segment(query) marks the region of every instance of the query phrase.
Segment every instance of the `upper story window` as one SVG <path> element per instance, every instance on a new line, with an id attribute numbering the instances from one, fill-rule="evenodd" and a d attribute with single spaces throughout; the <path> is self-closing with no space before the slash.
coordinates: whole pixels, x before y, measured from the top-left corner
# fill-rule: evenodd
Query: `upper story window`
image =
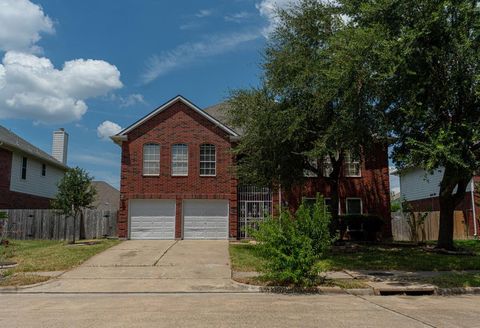
<path id="1" fill-rule="evenodd" d="M 331 160 L 329 155 L 326 155 L 324 159 L 322 164 L 323 176 L 326 177 L 330 177 L 331 173 L 333 172 L 333 168 Z"/>
<path id="2" fill-rule="evenodd" d="M 176 144 L 172 146 L 172 176 L 188 176 L 188 146 L 185 144 Z"/>
<path id="3" fill-rule="evenodd" d="M 22 160 L 21 177 L 21 179 L 26 180 L 27 172 L 27 161 L 28 161 L 26 157 L 23 157 Z"/>
<path id="4" fill-rule="evenodd" d="M 41 171 L 42 176 L 46 176 L 46 164 L 42 164 L 42 173 Z"/>
<path id="5" fill-rule="evenodd" d="M 215 145 L 209 144 L 204 144 L 200 146 L 200 175 L 203 176 L 215 176 L 216 174 L 216 150 Z"/>
<path id="6" fill-rule="evenodd" d="M 316 159 L 308 159 L 308 161 L 310 165 L 316 171 L 308 170 L 309 169 L 304 170 L 304 177 L 317 177 L 316 169 L 317 171 L 318 169 L 318 160 Z"/>
<path id="7" fill-rule="evenodd" d="M 150 176 L 160 175 L 160 145 L 151 143 L 143 145 L 143 175 Z"/>
<path id="8" fill-rule="evenodd" d="M 347 152 L 345 155 L 344 166 L 344 176 L 349 177 L 360 177 L 361 175 L 361 169 L 360 160 L 358 157 Z"/>

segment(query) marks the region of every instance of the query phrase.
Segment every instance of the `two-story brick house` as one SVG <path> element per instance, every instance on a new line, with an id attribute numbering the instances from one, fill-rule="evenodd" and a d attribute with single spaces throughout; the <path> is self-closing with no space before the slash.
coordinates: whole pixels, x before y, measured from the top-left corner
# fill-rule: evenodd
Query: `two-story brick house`
<path id="1" fill-rule="evenodd" d="M 62 129 L 54 132 L 52 150 L 52 155 L 48 154 L 25 140 L 11 131 L 0 125 L 0 209 L 45 209 L 50 207 L 50 203 L 57 193 L 57 184 L 64 175 L 68 168 L 66 164 L 68 134 Z"/>
<path id="2" fill-rule="evenodd" d="M 220 105 L 202 110 L 183 97 L 177 96 L 111 138 L 122 147 L 121 184 L 121 194 L 118 224 L 119 237 L 135 239 L 221 239 L 245 237 L 243 227 L 271 212 L 277 204 L 297 206 L 303 198 L 313 198 L 318 191 L 328 199 L 330 189 L 320 178 L 309 178 L 306 184 L 293 190 L 274 191 L 250 186 L 241 186 L 234 174 L 234 157 L 231 151 L 233 146 L 241 137 L 241 133 L 226 124 Z M 388 161 L 386 148 L 382 146 L 373 154 L 358 162 L 352 160 L 346 168 L 346 172 L 353 171 L 341 180 L 340 213 L 363 213 L 378 214 L 390 222 L 389 201 Z"/>

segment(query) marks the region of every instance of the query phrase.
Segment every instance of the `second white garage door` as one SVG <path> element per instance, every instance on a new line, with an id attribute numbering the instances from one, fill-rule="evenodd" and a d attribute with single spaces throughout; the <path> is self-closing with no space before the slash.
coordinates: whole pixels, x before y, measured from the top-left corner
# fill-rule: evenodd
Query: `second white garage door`
<path id="1" fill-rule="evenodd" d="M 129 202 L 130 220 L 130 239 L 175 239 L 175 200 L 170 200 L 136 199 Z"/>
<path id="2" fill-rule="evenodd" d="M 229 207 L 227 200 L 184 200 L 183 205 L 184 235 L 184 239 L 228 239 L 228 231 L 229 221 L 228 217 Z"/>

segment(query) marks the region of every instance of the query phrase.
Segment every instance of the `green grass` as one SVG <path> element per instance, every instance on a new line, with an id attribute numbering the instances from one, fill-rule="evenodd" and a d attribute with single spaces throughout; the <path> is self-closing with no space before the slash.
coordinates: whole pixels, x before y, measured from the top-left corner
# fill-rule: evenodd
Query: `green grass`
<path id="1" fill-rule="evenodd" d="M 250 244 L 230 244 L 229 248 L 232 267 L 235 271 L 250 272 L 255 271 L 259 272 L 264 260 L 258 256 L 255 252 L 255 246 Z"/>
<path id="2" fill-rule="evenodd" d="M 412 248 L 408 247 L 364 246 L 358 250 L 351 253 L 331 253 L 325 256 L 319 263 L 320 268 L 324 270 L 340 270 L 349 269 L 354 270 L 358 269 L 369 270 L 404 270 L 419 271 L 480 270 L 480 241 L 468 240 L 470 241 L 457 241 L 455 246 L 475 252 L 476 256 L 447 255 L 428 252 L 419 247 Z M 230 251 L 233 268 L 237 271 L 259 271 L 263 261 L 255 252 L 254 245 L 241 245 L 235 244 L 230 246 Z"/>
<path id="3" fill-rule="evenodd" d="M 430 284 L 435 285 L 442 288 L 467 287 L 480 287 L 480 273 L 450 273 L 448 274 L 444 274 L 434 277 L 424 278 L 419 281 Z"/>
<path id="4" fill-rule="evenodd" d="M 98 240 L 99 244 L 84 246 L 76 246 L 68 245 L 61 241 L 37 240 L 12 240 L 8 247 L 0 246 L 0 254 L 5 254 L 6 261 L 14 261 L 18 263 L 17 267 L 7 270 L 6 274 L 10 275 L 15 273 L 41 271 L 54 271 L 67 270 L 80 264 L 94 255 L 106 249 L 119 243 L 119 240 Z"/>

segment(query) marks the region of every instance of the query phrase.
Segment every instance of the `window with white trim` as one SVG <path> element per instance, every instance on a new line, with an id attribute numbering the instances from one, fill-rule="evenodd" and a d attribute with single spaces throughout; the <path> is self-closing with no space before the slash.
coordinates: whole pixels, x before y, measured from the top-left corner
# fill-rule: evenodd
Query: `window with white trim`
<path id="1" fill-rule="evenodd" d="M 344 163 L 344 176 L 347 177 L 360 177 L 361 175 L 361 170 L 360 159 L 356 156 L 352 155 L 352 154 L 348 152 L 345 154 Z"/>
<path id="2" fill-rule="evenodd" d="M 204 144 L 200 146 L 200 176 L 215 176 L 216 174 L 216 150 L 215 145 L 209 144 Z"/>
<path id="3" fill-rule="evenodd" d="M 333 166 L 329 155 L 325 156 L 322 164 L 323 176 L 326 177 L 330 177 L 330 176 L 333 171 Z"/>
<path id="4" fill-rule="evenodd" d="M 188 146 L 185 144 L 176 144 L 172 146 L 172 176 L 188 176 Z"/>
<path id="5" fill-rule="evenodd" d="M 148 176 L 158 176 L 160 173 L 160 145 L 151 143 L 143 145 L 143 175 Z"/>
<path id="6" fill-rule="evenodd" d="M 363 207 L 362 200 L 359 198 L 347 198 L 346 201 L 346 214 L 349 215 L 359 214 L 363 214 Z"/>
<path id="7" fill-rule="evenodd" d="M 311 167 L 315 169 L 315 171 L 314 171 L 307 169 L 304 170 L 304 177 L 317 177 L 317 173 L 316 172 L 318 169 L 318 160 L 316 159 L 308 159 L 308 161 Z"/>

